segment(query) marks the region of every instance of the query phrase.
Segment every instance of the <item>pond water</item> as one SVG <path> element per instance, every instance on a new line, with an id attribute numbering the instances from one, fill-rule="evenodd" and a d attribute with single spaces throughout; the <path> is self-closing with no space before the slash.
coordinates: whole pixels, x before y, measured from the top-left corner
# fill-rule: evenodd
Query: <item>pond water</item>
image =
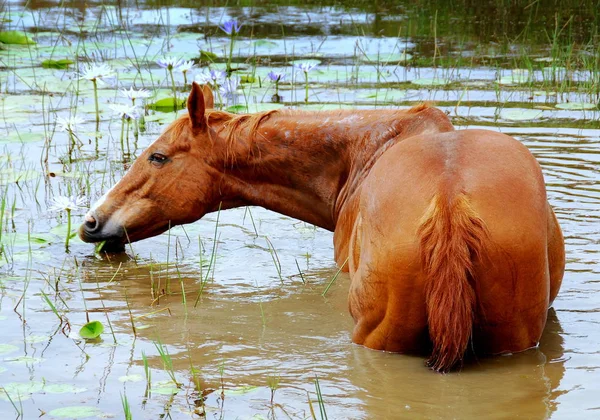
<path id="1" fill-rule="evenodd" d="M 118 8 L 95 2 L 52 3 L 6 1 L 0 7 L 2 31 L 25 32 L 35 44 L 0 44 L 0 271 L 0 412 L 3 418 L 124 418 L 129 410 L 133 418 L 351 418 L 597 418 L 600 412 L 600 113 L 598 106 L 600 88 L 599 9 L 593 1 L 569 1 L 544 9 L 536 2 L 473 2 L 465 1 L 374 2 L 218 2 L 123 2 Z M 123 118 L 109 106 L 131 104 L 118 88 L 148 89 L 153 96 L 135 103 L 148 106 L 163 98 L 186 98 L 184 73 L 175 69 L 172 76 L 155 62 L 170 55 L 198 62 L 202 51 L 216 54 L 212 64 L 202 60 L 203 68 L 226 70 L 231 39 L 217 26 L 232 17 L 244 24 L 233 45 L 232 68 L 244 81 L 233 96 L 223 97 L 224 107 L 239 111 L 291 106 L 312 109 L 402 107 L 429 100 L 448 113 L 458 128 L 483 127 L 512 135 L 528 146 L 542 165 L 550 198 L 565 234 L 567 251 L 567 271 L 539 347 L 516 355 L 479 359 L 457 373 L 438 375 L 424 367 L 424 358 L 372 351 L 351 343 L 352 320 L 347 310 L 348 275 L 336 276 L 331 233 L 260 208 L 228 210 L 129 247 L 123 255 L 96 255 L 93 247 L 73 237 L 66 252 L 67 212 L 51 209 L 57 196 L 86 197 L 82 208 L 71 211 L 74 231 L 88 207 L 122 176 L 129 164 L 180 113 L 145 110 L 143 122 Z M 92 81 L 73 75 L 92 62 L 106 63 L 116 73 L 98 81 L 98 121 Z M 77 332 L 90 319 L 105 324 L 99 339 L 84 341 Z M 304 74 L 292 70 L 296 59 L 319 64 L 308 73 L 308 96 Z M 266 76 L 270 70 L 285 72 L 275 103 L 275 86 Z M 56 119 L 78 117 L 72 134 Z M 45 60 L 73 60 L 66 69 L 55 62 L 41 66 Z M 203 69 L 193 68 L 186 75 L 188 84 Z"/>

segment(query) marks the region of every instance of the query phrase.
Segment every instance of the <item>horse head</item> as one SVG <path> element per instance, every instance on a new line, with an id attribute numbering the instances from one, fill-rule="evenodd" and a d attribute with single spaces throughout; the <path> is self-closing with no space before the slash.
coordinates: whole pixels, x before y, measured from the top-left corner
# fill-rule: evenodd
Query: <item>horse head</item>
<path id="1" fill-rule="evenodd" d="M 105 241 L 110 248 L 117 249 L 122 248 L 124 244 L 157 235 L 175 225 L 193 222 L 219 206 L 218 179 L 220 173 L 216 168 L 214 133 L 209 129 L 206 110 L 215 107 L 211 88 L 193 83 L 187 103 L 188 115 L 179 118 L 137 158 L 123 178 L 92 206 L 79 230 L 79 236 L 83 241 L 92 243 Z"/>

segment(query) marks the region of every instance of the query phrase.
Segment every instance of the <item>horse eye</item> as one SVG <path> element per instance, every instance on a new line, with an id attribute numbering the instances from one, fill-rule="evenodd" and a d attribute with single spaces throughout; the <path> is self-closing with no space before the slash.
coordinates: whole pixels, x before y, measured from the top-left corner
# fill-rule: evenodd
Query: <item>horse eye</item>
<path id="1" fill-rule="evenodd" d="M 158 153 L 154 153 L 150 155 L 149 160 L 151 162 L 157 164 L 162 164 L 166 162 L 167 158 L 165 155 Z"/>

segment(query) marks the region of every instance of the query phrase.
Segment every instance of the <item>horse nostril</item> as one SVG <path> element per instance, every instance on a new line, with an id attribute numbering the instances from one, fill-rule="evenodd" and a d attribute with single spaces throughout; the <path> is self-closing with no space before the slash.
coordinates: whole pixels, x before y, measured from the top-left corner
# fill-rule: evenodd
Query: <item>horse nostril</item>
<path id="1" fill-rule="evenodd" d="M 96 230 L 99 226 L 99 224 L 97 220 L 94 216 L 92 212 L 88 212 L 85 216 L 85 221 L 84 225 L 85 229 L 89 232 L 92 232 Z"/>

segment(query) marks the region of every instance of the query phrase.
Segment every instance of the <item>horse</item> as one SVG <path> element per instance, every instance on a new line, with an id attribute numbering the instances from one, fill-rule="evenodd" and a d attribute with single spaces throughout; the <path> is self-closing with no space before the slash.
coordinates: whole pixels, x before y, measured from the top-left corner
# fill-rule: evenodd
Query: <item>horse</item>
<path id="1" fill-rule="evenodd" d="M 174 121 L 134 162 L 123 178 L 92 206 L 78 232 L 83 242 L 103 242 L 114 248 L 165 232 L 172 226 L 194 222 L 210 212 L 248 205 L 260 206 L 333 231 L 334 259 L 350 275 L 349 311 L 355 322 L 352 341 L 371 349 L 402 353 L 427 353 L 427 366 L 440 373 L 463 367 L 466 357 L 519 352 L 537 346 L 545 325 L 548 309 L 560 289 L 565 267 L 564 239 L 558 221 L 548 202 L 541 167 L 525 145 L 502 133 L 478 129 L 455 130 L 445 112 L 425 104 L 406 109 L 315 111 L 284 109 L 238 116 L 215 108 L 211 88 L 193 83 L 187 102 L 187 113 Z"/>

